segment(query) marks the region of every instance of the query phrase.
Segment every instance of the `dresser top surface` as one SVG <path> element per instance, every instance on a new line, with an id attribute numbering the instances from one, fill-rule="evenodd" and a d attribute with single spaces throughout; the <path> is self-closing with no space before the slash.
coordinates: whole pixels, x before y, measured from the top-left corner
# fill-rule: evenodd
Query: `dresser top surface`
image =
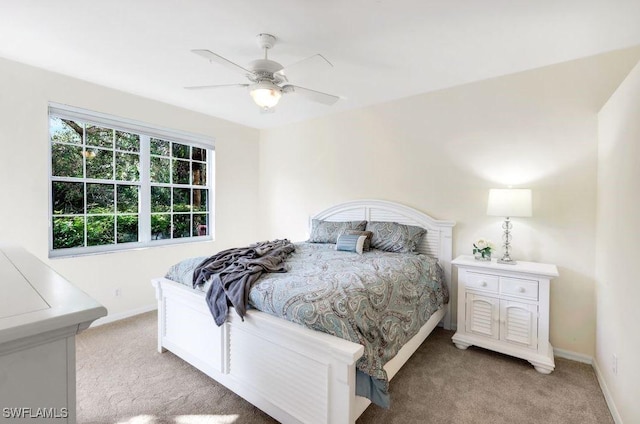
<path id="1" fill-rule="evenodd" d="M 38 293 L 24 276 L 15 266 L 4 253 L 0 250 L 0 293 L 3 293 L 0 297 L 0 320 L 8 317 L 46 309 L 50 307 L 47 303 Z"/>
<path id="2" fill-rule="evenodd" d="M 106 314 L 106 309 L 92 298 L 69 282 L 24 249 L 15 246 L 0 244 L 0 344 L 10 340 L 60 328 L 72 326 L 92 321 Z"/>

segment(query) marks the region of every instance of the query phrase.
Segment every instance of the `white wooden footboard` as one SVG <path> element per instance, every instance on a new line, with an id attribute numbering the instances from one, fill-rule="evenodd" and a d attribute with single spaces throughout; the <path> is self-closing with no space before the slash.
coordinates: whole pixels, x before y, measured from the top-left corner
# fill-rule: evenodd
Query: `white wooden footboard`
<path id="1" fill-rule="evenodd" d="M 355 362 L 364 353 L 361 345 L 308 329 L 255 310 L 249 311 L 243 323 L 232 310 L 226 323 L 221 327 L 216 326 L 206 305 L 203 294 L 166 279 L 153 279 L 158 301 L 158 350 L 167 349 L 188 362 L 278 420 L 285 423 L 355 423 Z"/>
<path id="2" fill-rule="evenodd" d="M 232 309 L 226 323 L 220 327 L 216 326 L 208 309 L 202 292 L 193 290 L 167 279 L 159 278 L 152 280 L 158 302 L 158 351 L 169 350 L 259 408 L 283 423 L 354 423 L 369 405 L 369 400 L 355 395 L 355 363 L 363 354 L 363 346 L 303 327 L 256 310 L 249 310 L 243 323 Z M 434 315 L 385 367 L 391 379 L 445 315 L 444 307 Z"/>

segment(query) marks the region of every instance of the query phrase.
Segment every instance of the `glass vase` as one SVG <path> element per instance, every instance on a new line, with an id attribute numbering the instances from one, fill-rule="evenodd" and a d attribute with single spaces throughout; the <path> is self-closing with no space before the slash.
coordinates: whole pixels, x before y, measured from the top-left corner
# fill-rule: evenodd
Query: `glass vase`
<path id="1" fill-rule="evenodd" d="M 482 261 L 491 261 L 491 253 L 489 252 L 477 251 L 477 249 L 474 253 L 475 260 Z"/>

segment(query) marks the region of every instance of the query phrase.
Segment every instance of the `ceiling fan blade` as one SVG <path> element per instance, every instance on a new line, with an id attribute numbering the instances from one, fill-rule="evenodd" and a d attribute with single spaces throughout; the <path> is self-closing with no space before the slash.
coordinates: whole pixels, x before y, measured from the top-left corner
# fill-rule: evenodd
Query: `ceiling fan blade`
<path id="1" fill-rule="evenodd" d="M 250 85 L 248 84 L 243 84 L 237 83 L 239 84 L 224 84 L 214 85 L 194 86 L 190 86 L 184 87 L 185 89 L 192 90 L 209 89 L 213 88 L 232 87 L 247 87 Z"/>
<path id="2" fill-rule="evenodd" d="M 320 54 L 316 54 L 289 65 L 285 66 L 285 67 L 276 73 L 284 76 L 284 75 L 292 69 L 296 72 L 302 72 L 320 69 L 327 68 L 332 68 L 333 64 Z"/>
<path id="3" fill-rule="evenodd" d="M 210 62 L 214 62 L 226 67 L 236 72 L 238 72 L 244 75 L 251 74 L 251 72 L 245 68 L 217 54 L 205 49 L 196 49 L 194 50 L 190 50 L 194 53 L 210 61 Z"/>
<path id="4" fill-rule="evenodd" d="M 285 93 L 289 93 L 291 92 L 299 94 L 305 97 L 310 100 L 327 105 L 332 105 L 336 103 L 340 98 L 340 97 L 333 95 L 309 89 L 297 86 L 291 85 L 286 85 L 282 87 L 282 88 Z"/>

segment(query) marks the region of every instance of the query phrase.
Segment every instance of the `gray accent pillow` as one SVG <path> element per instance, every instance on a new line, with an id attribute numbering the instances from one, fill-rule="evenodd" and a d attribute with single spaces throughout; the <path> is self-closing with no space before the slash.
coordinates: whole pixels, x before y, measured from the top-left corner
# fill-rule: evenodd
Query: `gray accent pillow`
<path id="1" fill-rule="evenodd" d="M 367 237 L 363 235 L 349 235 L 343 234 L 338 237 L 335 250 L 340 251 L 354 252 L 359 254 L 363 254 L 363 248 L 365 241 Z"/>
<path id="2" fill-rule="evenodd" d="M 421 227 L 401 224 L 394 222 L 384 222 L 370 221 L 367 225 L 367 230 L 373 232 L 371 243 L 371 247 L 384 251 L 400 253 L 407 253 L 414 252 L 416 248 L 428 230 Z"/>
<path id="3" fill-rule="evenodd" d="M 366 239 L 364 243 L 363 250 L 364 251 L 369 251 L 370 249 L 371 240 L 373 235 L 374 234 L 370 231 L 348 230 L 346 230 L 341 234 L 346 235 L 351 235 L 366 236 Z"/>
<path id="4" fill-rule="evenodd" d="M 368 221 L 357 221 L 337 222 L 314 219 L 312 221 L 312 227 L 309 242 L 314 243 L 331 243 L 335 244 L 339 235 L 340 235 L 346 230 L 365 230 Z"/>

